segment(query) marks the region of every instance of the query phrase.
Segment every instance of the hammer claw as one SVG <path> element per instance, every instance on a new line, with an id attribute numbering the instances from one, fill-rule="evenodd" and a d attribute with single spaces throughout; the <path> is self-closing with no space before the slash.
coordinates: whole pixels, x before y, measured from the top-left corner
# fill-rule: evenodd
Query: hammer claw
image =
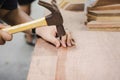
<path id="1" fill-rule="evenodd" d="M 55 9 L 57 9 L 55 10 L 59 12 L 59 8 L 58 8 L 56 0 L 52 0 L 51 2 L 54 8 Z"/>
<path id="2" fill-rule="evenodd" d="M 44 1 L 39 0 L 38 4 L 45 7 L 46 8 L 52 12 L 56 11 L 54 10 L 52 5 Z"/>

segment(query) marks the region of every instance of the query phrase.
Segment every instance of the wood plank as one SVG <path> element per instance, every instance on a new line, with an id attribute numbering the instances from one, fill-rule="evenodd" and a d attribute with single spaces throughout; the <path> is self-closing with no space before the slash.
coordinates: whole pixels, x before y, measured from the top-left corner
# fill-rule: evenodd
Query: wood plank
<path id="1" fill-rule="evenodd" d="M 120 0 L 99 0 L 94 7 L 99 6 L 111 5 L 116 4 L 120 4 Z"/>
<path id="2" fill-rule="evenodd" d="M 106 14 L 106 15 L 101 16 L 103 15 L 97 16 L 96 16 L 92 14 L 87 14 L 89 22 L 90 21 L 97 21 L 101 22 L 99 21 L 104 22 L 104 21 L 107 22 L 120 22 L 120 15 L 111 15 L 111 16 Z"/>
<path id="3" fill-rule="evenodd" d="M 76 30 L 76 33 L 74 30 L 73 34 L 76 42 L 76 46 L 75 47 L 67 48 L 68 49 L 61 48 L 57 50 L 59 51 L 58 53 L 54 52 L 55 48 L 53 46 L 53 51 L 48 49 L 51 45 L 41 40 L 38 41 L 36 46 L 37 46 L 35 50 L 37 50 L 35 54 L 39 55 L 42 51 L 42 55 L 36 56 L 36 61 L 32 62 L 31 66 L 35 66 L 30 68 L 31 74 L 31 76 L 29 73 L 29 77 L 28 80 L 69 80 L 98 80 L 96 79 L 103 80 L 109 80 L 120 79 L 120 70 L 119 72 L 120 66 L 120 48 L 119 50 L 120 45 L 118 44 L 120 40 L 120 34 L 116 32 L 117 33 L 109 32 L 97 32 L 97 35 L 96 32 L 84 31 L 81 32 Z M 36 62 L 36 65 L 32 65 L 35 64 Z M 46 45 L 41 45 L 44 44 Z M 114 48 L 113 46 L 114 44 Z M 51 52 L 51 56 L 50 54 Z M 57 61 L 59 62 L 56 62 Z"/>
<path id="4" fill-rule="evenodd" d="M 62 9 L 73 11 L 83 11 L 84 10 L 84 6 L 85 0 L 62 0 L 59 5 Z"/>
<path id="5" fill-rule="evenodd" d="M 58 58 L 56 66 L 57 64 L 56 69 L 56 71 L 55 80 L 66 80 L 66 73 L 65 75 L 66 71 L 66 62 L 67 58 L 66 60 L 67 56 L 67 48 L 63 48 L 61 47 L 58 52 Z"/>
<path id="6" fill-rule="evenodd" d="M 33 53 L 34 53 L 32 57 L 32 60 L 30 68 L 29 73 L 27 80 L 55 80 L 55 77 L 54 77 L 56 73 L 55 74 L 56 70 L 57 56 L 56 52 L 57 54 L 57 49 L 51 45 L 50 45 L 44 41 L 42 40 L 38 40 L 37 43 L 39 45 L 36 45 L 35 49 Z"/>
<path id="7" fill-rule="evenodd" d="M 115 9 L 117 10 L 88 10 L 87 18 L 88 24 L 87 22 L 87 27 L 91 30 L 100 30 L 115 31 L 119 31 L 120 23 L 120 10 L 118 9 L 119 10 Z"/>
<path id="8" fill-rule="evenodd" d="M 91 21 L 87 23 L 87 25 L 88 29 L 93 30 L 98 30 L 111 31 L 120 31 L 120 22 L 105 22 L 95 21 Z"/>
<path id="9" fill-rule="evenodd" d="M 120 10 L 120 4 L 114 4 L 110 5 L 100 6 L 98 6 L 92 8 L 88 8 L 88 10 Z"/>
<path id="10" fill-rule="evenodd" d="M 64 8 L 65 10 L 76 11 L 84 11 L 84 4 L 82 3 L 78 4 L 69 4 Z"/>
<path id="11" fill-rule="evenodd" d="M 116 22 L 114 21 L 120 22 L 120 10 L 105 10 L 101 11 L 97 10 L 91 10 L 93 11 L 88 11 L 88 15 L 87 13 L 88 19 L 90 21 L 94 20 L 97 21 L 103 21 L 101 22 L 105 21 L 109 22 L 108 21 L 112 22 L 110 21 Z"/>
<path id="12" fill-rule="evenodd" d="M 80 13 L 66 11 L 62 11 L 64 17 L 65 23 L 65 27 L 66 27 L 72 31 L 72 34 L 76 42 L 76 46 L 67 48 L 61 48 L 57 49 L 53 46 L 50 44 L 46 42 L 41 39 L 38 40 L 36 45 L 35 48 L 28 76 L 28 80 L 120 80 L 120 43 L 119 45 L 120 39 L 120 33 L 118 32 L 113 32 L 87 31 L 84 24 L 84 15 L 82 12 Z"/>
<path id="13" fill-rule="evenodd" d="M 120 10 L 105 10 L 101 11 L 97 10 L 91 10 L 93 11 L 88 11 L 88 13 L 96 16 L 120 16 Z"/>

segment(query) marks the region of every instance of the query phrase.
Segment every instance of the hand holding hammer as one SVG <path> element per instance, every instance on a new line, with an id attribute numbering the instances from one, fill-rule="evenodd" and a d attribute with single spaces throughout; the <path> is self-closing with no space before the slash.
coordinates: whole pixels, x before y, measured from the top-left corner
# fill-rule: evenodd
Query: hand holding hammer
<path id="1" fill-rule="evenodd" d="M 53 1 L 51 3 L 53 4 L 50 4 L 46 2 L 40 0 L 39 3 L 39 4 L 43 6 L 51 11 L 51 14 L 47 16 L 40 19 L 35 20 L 33 21 L 18 25 L 13 26 L 9 28 L 5 28 L 1 30 L 6 31 L 10 34 L 12 34 L 23 31 L 30 29 L 36 28 L 42 26 L 47 26 L 56 25 L 57 32 L 57 36 L 61 39 L 61 42 L 67 39 L 68 38 L 64 38 L 67 37 L 66 34 L 66 33 L 63 26 L 63 19 L 61 14 L 56 4 L 56 1 L 55 0 L 51 0 Z"/>

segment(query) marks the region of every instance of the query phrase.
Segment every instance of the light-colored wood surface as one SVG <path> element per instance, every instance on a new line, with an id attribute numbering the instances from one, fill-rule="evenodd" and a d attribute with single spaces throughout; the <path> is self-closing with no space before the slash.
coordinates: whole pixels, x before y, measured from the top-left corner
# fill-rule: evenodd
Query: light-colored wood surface
<path id="1" fill-rule="evenodd" d="M 117 15 L 115 16 L 120 15 L 120 10 L 101 10 L 103 11 L 95 10 L 91 10 L 93 11 L 89 11 L 89 13 L 94 14 L 99 16 L 102 15 L 100 16 L 109 15 L 107 16 L 111 15 L 109 16 L 115 15 L 113 16 Z"/>
<path id="2" fill-rule="evenodd" d="M 28 75 L 28 79 L 26 80 L 120 80 L 120 43 L 120 33 L 118 32 L 108 32 L 92 31 L 88 31 L 83 24 L 85 19 L 84 18 L 84 14 L 82 13 L 76 12 L 78 13 L 73 12 L 63 11 L 62 10 L 64 18 L 66 27 L 72 31 L 72 34 L 76 42 L 76 46 L 67 48 L 61 48 L 57 49 L 53 46 L 46 42 L 40 39 L 38 39 L 34 50 L 34 54 L 33 54 L 29 72 Z"/>
<path id="3" fill-rule="evenodd" d="M 63 9 L 73 11 L 83 11 L 84 10 L 84 6 L 85 0 L 60 0 L 59 6 Z"/>
<path id="4" fill-rule="evenodd" d="M 32 57 L 31 65 L 30 68 L 28 78 L 27 80 L 55 80 L 55 76 L 54 78 L 56 70 L 57 56 L 57 50 L 52 46 L 48 44 L 41 40 L 40 40 L 36 43 L 39 45 L 36 45 L 34 53 Z"/>
<path id="5" fill-rule="evenodd" d="M 97 21 L 91 21 L 87 23 L 87 28 L 88 26 L 89 30 L 97 30 L 102 31 L 100 30 L 105 31 L 120 31 L 120 22 L 109 22 L 101 21 L 103 22 Z"/>
<path id="6" fill-rule="evenodd" d="M 120 4 L 120 0 L 100 0 L 96 3 L 95 7 L 98 6 L 102 6 L 115 4 Z"/>
<path id="7" fill-rule="evenodd" d="M 120 4 L 114 4 L 110 5 L 100 6 L 97 6 L 93 8 L 89 8 L 89 10 L 120 10 Z"/>
<path id="8" fill-rule="evenodd" d="M 120 31 L 120 0 L 99 0 L 94 7 L 88 7 L 88 10 L 86 11 L 87 13 L 87 22 L 88 20 L 87 25 L 88 29 L 93 30 L 112 31 Z"/>
<path id="9" fill-rule="evenodd" d="M 120 22 L 120 14 L 115 13 L 111 14 L 96 14 L 92 13 L 94 14 L 90 13 L 88 14 L 87 14 L 89 22 L 90 21 L 95 21 L 108 22 Z"/>

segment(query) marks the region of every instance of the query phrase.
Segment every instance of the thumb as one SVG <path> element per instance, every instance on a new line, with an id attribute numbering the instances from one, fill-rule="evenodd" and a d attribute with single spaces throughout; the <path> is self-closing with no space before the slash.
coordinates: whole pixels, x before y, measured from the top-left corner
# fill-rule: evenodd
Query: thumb
<path id="1" fill-rule="evenodd" d="M 9 33 L 2 31 L 0 33 L 2 37 L 5 41 L 10 41 L 12 39 L 12 35 L 9 34 Z"/>

